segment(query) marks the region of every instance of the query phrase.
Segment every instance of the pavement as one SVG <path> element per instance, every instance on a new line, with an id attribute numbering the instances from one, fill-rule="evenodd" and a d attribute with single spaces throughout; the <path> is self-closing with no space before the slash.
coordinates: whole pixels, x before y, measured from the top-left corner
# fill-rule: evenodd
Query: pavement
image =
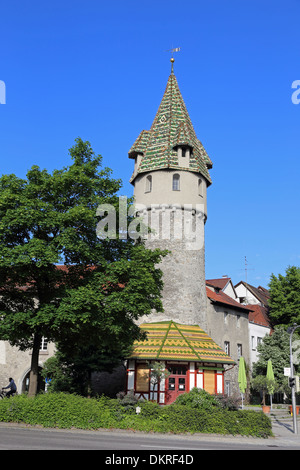
<path id="1" fill-rule="evenodd" d="M 272 409 L 268 415 L 271 419 L 272 425 L 272 431 L 274 435 L 274 438 L 269 438 L 267 442 L 273 441 L 276 446 L 280 445 L 284 447 L 289 446 L 298 447 L 300 451 L 300 414 L 297 418 L 297 433 L 294 432 L 293 422 L 293 418 L 289 411 L 288 406 L 283 406 L 278 408 L 273 405 Z M 255 409 L 252 407 L 245 407 L 245 409 Z"/>

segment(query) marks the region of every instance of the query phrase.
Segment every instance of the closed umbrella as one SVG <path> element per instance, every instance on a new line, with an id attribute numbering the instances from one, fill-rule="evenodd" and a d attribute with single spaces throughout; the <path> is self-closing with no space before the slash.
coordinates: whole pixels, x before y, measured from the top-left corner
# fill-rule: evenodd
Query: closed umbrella
<path id="1" fill-rule="evenodd" d="M 243 400 L 246 388 L 247 388 L 247 384 L 246 369 L 245 361 L 243 357 L 241 356 L 239 361 L 239 365 L 238 378 L 239 388 L 241 392 L 242 398 L 242 409 L 243 407 Z"/>
<path id="2" fill-rule="evenodd" d="M 275 380 L 273 371 L 272 362 L 271 360 L 268 360 L 267 367 L 267 372 L 266 376 L 268 380 L 268 391 L 270 395 L 271 408 L 272 410 L 272 396 L 274 392 L 274 384 Z"/>

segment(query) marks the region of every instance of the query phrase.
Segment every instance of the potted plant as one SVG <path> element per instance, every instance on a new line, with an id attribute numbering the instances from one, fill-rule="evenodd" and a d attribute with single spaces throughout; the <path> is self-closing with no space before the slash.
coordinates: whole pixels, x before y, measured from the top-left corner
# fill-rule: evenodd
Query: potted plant
<path id="1" fill-rule="evenodd" d="M 267 377 L 262 375 L 259 375 L 254 378 L 253 378 L 251 383 L 252 389 L 257 391 L 261 393 L 262 395 L 262 402 L 261 404 L 263 412 L 268 413 L 270 412 L 270 406 L 266 405 L 266 394 L 270 394 L 273 393 L 275 385 L 275 381 L 273 380 L 268 379 Z"/>
<path id="2" fill-rule="evenodd" d="M 293 413 L 293 409 L 292 405 L 289 405 L 290 414 L 292 415 Z M 296 415 L 299 415 L 299 410 L 300 406 L 297 405 L 296 408 Z"/>

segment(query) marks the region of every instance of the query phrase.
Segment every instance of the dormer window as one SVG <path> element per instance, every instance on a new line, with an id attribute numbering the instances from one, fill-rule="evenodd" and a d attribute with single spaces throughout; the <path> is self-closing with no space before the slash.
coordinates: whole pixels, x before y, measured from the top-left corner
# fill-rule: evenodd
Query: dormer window
<path id="1" fill-rule="evenodd" d="M 189 168 L 190 162 L 190 157 L 192 153 L 192 149 L 188 146 L 187 146 L 182 145 L 177 147 L 178 165 L 181 167 Z"/>
<path id="2" fill-rule="evenodd" d="M 142 158 L 142 154 L 140 153 L 136 153 L 135 157 L 134 172 L 135 176 L 137 174 L 138 168 L 141 162 Z"/>
<path id="3" fill-rule="evenodd" d="M 180 191 L 180 176 L 179 174 L 175 174 L 173 175 L 172 184 L 172 190 L 175 191 Z"/>
<path id="4" fill-rule="evenodd" d="M 149 174 L 146 178 L 146 183 L 145 192 L 151 192 L 152 190 L 152 176 L 150 175 Z"/>

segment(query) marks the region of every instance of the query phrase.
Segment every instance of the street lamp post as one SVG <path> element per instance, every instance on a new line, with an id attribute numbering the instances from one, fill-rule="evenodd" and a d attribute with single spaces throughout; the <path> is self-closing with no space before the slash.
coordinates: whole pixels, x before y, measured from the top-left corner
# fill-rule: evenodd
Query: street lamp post
<path id="1" fill-rule="evenodd" d="M 300 325 L 295 324 L 294 322 L 293 326 L 288 328 L 287 331 L 290 335 L 290 342 L 289 340 L 290 346 L 290 378 L 292 397 L 292 405 L 293 421 L 293 425 L 294 433 L 296 434 L 298 433 L 297 429 L 297 425 L 296 404 L 295 388 L 294 371 L 293 365 L 292 348 L 292 337 L 295 330 L 300 327 Z"/>

